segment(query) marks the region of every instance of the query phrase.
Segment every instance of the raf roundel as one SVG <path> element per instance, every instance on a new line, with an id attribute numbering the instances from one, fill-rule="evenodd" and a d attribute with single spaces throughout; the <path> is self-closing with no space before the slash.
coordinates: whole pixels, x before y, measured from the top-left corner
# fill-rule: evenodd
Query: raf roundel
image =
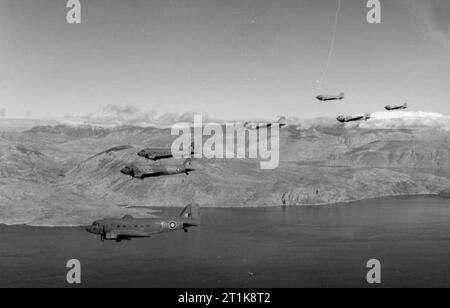
<path id="1" fill-rule="evenodd" d="M 169 228 L 171 229 L 175 229 L 177 227 L 177 223 L 174 221 L 170 221 L 168 224 Z"/>

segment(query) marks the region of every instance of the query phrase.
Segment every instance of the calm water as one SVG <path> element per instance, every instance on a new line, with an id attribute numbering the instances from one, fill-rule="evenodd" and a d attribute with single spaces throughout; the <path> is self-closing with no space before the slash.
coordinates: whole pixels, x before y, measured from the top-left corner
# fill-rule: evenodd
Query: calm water
<path id="1" fill-rule="evenodd" d="M 58 228 L 0 227 L 0 287 L 50 287 L 67 286 L 65 281 L 67 260 L 75 258 L 82 262 L 82 287 L 303 287 L 335 287 L 366 286 L 365 277 L 367 272 L 365 265 L 368 260 L 375 258 L 381 260 L 383 287 L 450 287 L 450 199 L 434 197 L 401 197 L 363 201 L 351 204 L 303 208 L 241 209 L 202 209 L 203 226 L 188 233 L 174 232 L 156 236 L 152 238 L 119 243 L 101 242 L 80 228 Z"/>

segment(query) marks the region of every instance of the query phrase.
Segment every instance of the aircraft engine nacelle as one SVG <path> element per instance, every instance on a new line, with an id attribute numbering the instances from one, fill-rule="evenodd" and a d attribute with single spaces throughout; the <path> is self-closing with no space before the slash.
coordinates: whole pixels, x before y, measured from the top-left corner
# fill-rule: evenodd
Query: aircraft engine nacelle
<path id="1" fill-rule="evenodd" d="M 107 232 L 105 235 L 105 239 L 108 240 L 115 240 L 119 237 L 118 236 L 116 233 L 112 232 Z"/>

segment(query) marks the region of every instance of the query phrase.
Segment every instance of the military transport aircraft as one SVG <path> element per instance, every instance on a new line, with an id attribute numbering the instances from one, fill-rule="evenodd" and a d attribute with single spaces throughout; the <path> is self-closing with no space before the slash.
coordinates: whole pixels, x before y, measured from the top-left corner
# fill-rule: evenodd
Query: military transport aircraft
<path id="1" fill-rule="evenodd" d="M 123 240 L 130 240 L 133 238 L 147 238 L 155 234 L 179 230 L 183 230 L 188 233 L 188 227 L 196 227 L 200 225 L 200 219 L 199 204 L 190 204 L 184 208 L 179 217 L 171 218 L 134 218 L 131 216 L 127 215 L 120 219 L 104 219 L 95 221 L 91 226 L 86 227 L 87 232 L 100 236 L 101 241 L 108 240 L 119 242 Z"/>
<path id="2" fill-rule="evenodd" d="M 389 111 L 398 110 L 406 109 L 408 108 L 408 104 L 406 103 L 402 105 L 389 105 L 385 106 L 385 109 Z"/>
<path id="3" fill-rule="evenodd" d="M 192 159 L 186 159 L 182 165 L 141 165 L 131 164 L 124 167 L 121 171 L 122 174 L 128 175 L 135 178 L 143 179 L 147 177 L 157 177 L 165 175 L 171 175 L 184 173 L 188 176 L 190 171 L 195 171 L 191 165 Z"/>
<path id="4" fill-rule="evenodd" d="M 287 126 L 286 119 L 286 117 L 282 116 L 280 116 L 278 122 L 274 123 L 265 123 L 257 124 L 253 122 L 246 122 L 245 121 L 244 126 L 246 129 L 257 130 L 267 128 L 278 125 L 280 129 L 286 126 Z"/>
<path id="5" fill-rule="evenodd" d="M 172 152 L 171 148 L 148 148 L 140 151 L 137 155 L 141 157 L 148 158 L 146 159 L 157 161 L 157 160 L 173 158 L 174 156 Z M 190 151 L 179 152 L 180 156 L 192 155 L 196 154 L 194 152 L 194 145 L 192 142 L 191 146 Z"/>
<path id="6" fill-rule="evenodd" d="M 345 92 L 344 94 L 343 92 L 338 95 L 320 95 L 315 98 L 318 100 L 324 102 L 328 101 L 343 100 L 345 97 Z"/>
<path id="7" fill-rule="evenodd" d="M 371 114 L 369 113 L 364 114 L 366 115 L 350 115 L 346 116 L 342 115 L 338 117 L 337 118 L 338 121 L 342 123 L 344 123 L 356 121 L 366 120 L 366 121 L 371 118 Z"/>

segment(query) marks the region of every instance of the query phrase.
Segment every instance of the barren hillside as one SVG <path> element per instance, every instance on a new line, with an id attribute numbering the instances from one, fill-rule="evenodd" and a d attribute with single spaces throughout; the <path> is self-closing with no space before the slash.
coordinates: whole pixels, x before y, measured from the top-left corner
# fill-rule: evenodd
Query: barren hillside
<path id="1" fill-rule="evenodd" d="M 99 217 L 117 215 L 132 211 L 124 206 L 180 207 L 191 202 L 197 202 L 204 206 L 229 207 L 283 206 L 296 206 L 343 202 L 383 196 L 411 194 L 437 194 L 450 188 L 450 132 L 427 128 L 377 130 L 336 125 L 332 126 L 320 126 L 303 129 L 299 126 L 289 126 L 280 133 L 280 166 L 274 170 L 260 170 L 259 160 L 215 159 L 195 159 L 194 164 L 195 171 L 188 175 L 166 176 L 142 180 L 129 178 L 119 172 L 124 165 L 134 162 L 153 164 L 136 155 L 142 148 L 152 146 L 169 146 L 175 138 L 168 129 L 124 127 L 112 129 L 104 129 L 85 127 L 39 127 L 20 133 L 3 133 L 0 140 L 0 223 L 65 224 L 83 224 Z M 179 162 L 167 159 L 156 164 L 173 164 Z"/>

